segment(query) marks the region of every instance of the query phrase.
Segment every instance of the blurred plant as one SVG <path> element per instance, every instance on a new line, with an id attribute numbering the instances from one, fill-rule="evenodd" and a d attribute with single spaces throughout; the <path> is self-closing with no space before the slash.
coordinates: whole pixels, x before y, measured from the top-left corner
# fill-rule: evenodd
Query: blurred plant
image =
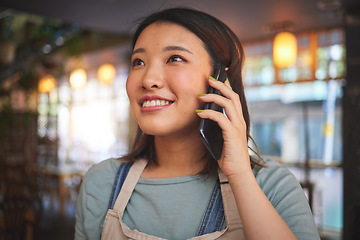
<path id="1" fill-rule="evenodd" d="M 13 40 L 15 32 L 13 22 L 13 17 L 9 11 L 4 11 L 0 13 L 0 64 L 3 64 L 8 65 L 12 63 L 15 57 L 16 46 Z"/>
<path id="2" fill-rule="evenodd" d="M 29 34 L 29 39 L 35 39 L 35 40 L 39 39 L 43 39 L 48 41 L 53 37 L 54 33 L 58 27 L 57 25 L 58 25 L 56 21 L 51 20 L 47 19 L 44 19 L 41 25 L 38 26 L 32 29 L 32 30 Z"/>
<path id="3" fill-rule="evenodd" d="M 4 42 L 8 42 L 13 40 L 15 32 L 13 24 L 14 17 L 6 12 L 5 10 L 2 15 L 4 16 L 0 16 L 0 41 Z"/>

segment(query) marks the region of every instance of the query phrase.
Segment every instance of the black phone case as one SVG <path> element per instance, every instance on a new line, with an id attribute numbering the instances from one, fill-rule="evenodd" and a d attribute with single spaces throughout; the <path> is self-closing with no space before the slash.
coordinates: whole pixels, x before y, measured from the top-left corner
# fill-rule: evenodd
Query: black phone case
<path id="1" fill-rule="evenodd" d="M 199 132 L 200 132 L 200 136 L 203 142 L 210 153 L 215 160 L 220 159 L 222 152 L 223 145 L 223 141 L 222 130 L 217 123 L 212 120 L 208 119 L 202 119 L 201 122 Z M 228 77 L 225 68 L 219 68 L 214 71 L 213 77 L 219 81 L 225 82 Z M 206 104 L 205 109 L 211 109 L 219 112 L 224 113 L 224 109 L 218 105 L 212 102 Z M 209 93 L 221 95 L 220 91 L 211 87 Z"/>

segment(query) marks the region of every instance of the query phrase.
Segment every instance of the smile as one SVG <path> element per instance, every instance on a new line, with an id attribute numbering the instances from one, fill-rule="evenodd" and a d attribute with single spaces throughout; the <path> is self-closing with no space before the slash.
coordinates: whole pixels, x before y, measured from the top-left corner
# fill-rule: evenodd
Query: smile
<path id="1" fill-rule="evenodd" d="M 142 106 L 143 108 L 150 107 L 162 106 L 169 105 L 171 102 L 170 101 L 157 99 L 158 100 L 150 100 L 143 102 Z"/>

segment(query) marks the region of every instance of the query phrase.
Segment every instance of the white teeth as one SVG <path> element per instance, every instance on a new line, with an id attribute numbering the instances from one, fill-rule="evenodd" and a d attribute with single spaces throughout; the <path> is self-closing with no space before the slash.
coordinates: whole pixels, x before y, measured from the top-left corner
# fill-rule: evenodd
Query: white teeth
<path id="1" fill-rule="evenodd" d="M 156 100 L 146 101 L 142 104 L 142 107 L 146 108 L 144 107 L 155 106 L 162 106 L 170 104 L 170 102 L 166 100 L 158 100 L 160 99 Z"/>

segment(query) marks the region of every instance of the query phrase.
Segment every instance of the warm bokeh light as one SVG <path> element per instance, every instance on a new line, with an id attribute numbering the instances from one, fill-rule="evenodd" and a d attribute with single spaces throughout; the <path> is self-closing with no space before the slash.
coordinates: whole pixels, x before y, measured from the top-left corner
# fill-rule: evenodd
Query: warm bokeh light
<path id="1" fill-rule="evenodd" d="M 49 75 L 43 77 L 39 80 L 38 87 L 38 91 L 41 93 L 48 93 L 52 91 L 56 86 L 56 81 L 53 76 Z"/>
<path id="2" fill-rule="evenodd" d="M 84 69 L 78 68 L 71 72 L 70 77 L 70 81 L 69 79 L 72 88 L 76 89 L 80 89 L 83 88 L 86 83 L 87 79 L 87 75 Z"/>
<path id="3" fill-rule="evenodd" d="M 286 32 L 281 32 L 276 35 L 274 39 L 273 53 L 273 57 L 274 63 L 277 67 L 282 68 L 290 67 L 291 66 L 295 63 L 297 55 L 297 43 L 296 38 L 292 33 Z"/>
<path id="4" fill-rule="evenodd" d="M 104 64 L 100 66 L 97 73 L 98 79 L 102 81 L 104 83 L 108 85 L 110 85 L 114 79 L 116 74 L 116 70 L 114 66 L 111 64 Z"/>

